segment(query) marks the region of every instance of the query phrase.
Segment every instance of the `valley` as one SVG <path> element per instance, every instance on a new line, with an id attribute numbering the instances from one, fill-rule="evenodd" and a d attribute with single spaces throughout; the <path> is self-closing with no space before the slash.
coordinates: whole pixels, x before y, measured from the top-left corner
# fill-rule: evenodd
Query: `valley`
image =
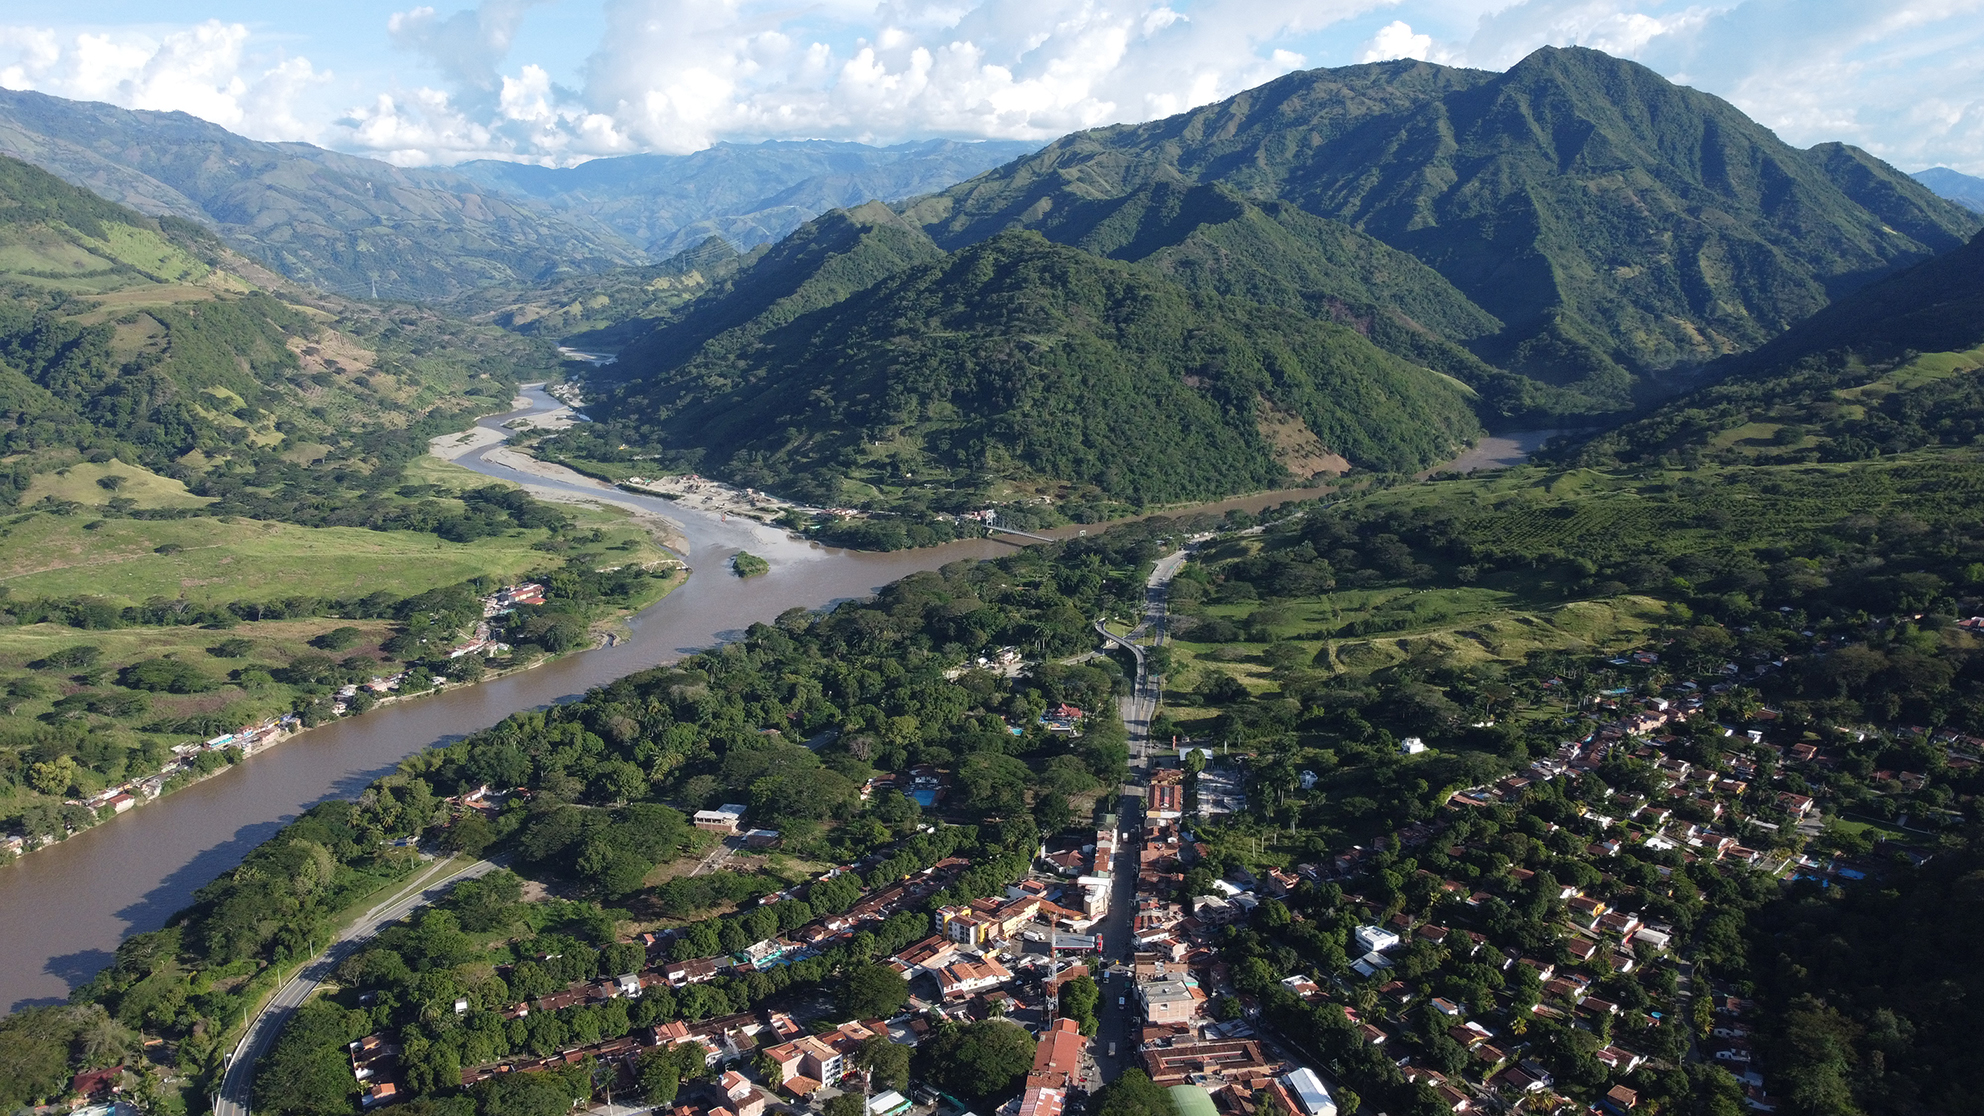
<path id="1" fill-rule="evenodd" d="M 1794 146 L 1726 101 L 1599 50 L 1542 46 L 1498 72 L 1403 59 L 1299 71 L 1166 117 L 1029 141 L 715 143 L 689 155 L 615 154 L 555 167 L 491 160 L 422 168 L 240 136 L 197 118 L 0 90 L 0 861 L 0 1105 L 291 1116 L 551 1116 L 576 1110 L 710 1116 L 1315 1116 L 1551 1113 L 1894 1116 L 1967 1111 L 1984 968 L 1974 963 L 1984 817 L 1984 217 L 1959 172 L 1906 173 L 1856 146 Z"/>

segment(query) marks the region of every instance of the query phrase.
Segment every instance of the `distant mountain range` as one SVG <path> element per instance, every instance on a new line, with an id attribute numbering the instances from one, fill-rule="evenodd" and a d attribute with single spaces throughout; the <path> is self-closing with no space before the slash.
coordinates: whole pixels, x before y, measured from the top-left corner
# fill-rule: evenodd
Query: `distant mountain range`
<path id="1" fill-rule="evenodd" d="M 508 162 L 477 161 L 456 165 L 454 172 L 507 196 L 544 200 L 558 213 L 590 219 L 611 229 L 659 261 L 717 235 L 741 251 L 781 238 L 818 214 L 875 200 L 894 201 L 937 191 L 1038 149 L 1036 143 L 1009 141 L 966 142 L 935 140 L 880 148 L 854 143 L 815 140 L 748 145 L 723 143 L 683 156 L 644 154 L 593 160 L 570 168 L 554 169 Z"/>
<path id="2" fill-rule="evenodd" d="M 1984 213 L 1984 180 L 1946 167 L 1937 167 L 1915 173 L 1913 177 L 1940 196 L 1963 205 L 1979 213 Z"/>
<path id="3" fill-rule="evenodd" d="M 878 198 L 893 200 L 935 190 L 1012 158 L 1032 145 L 936 142 L 881 149 L 853 143 L 725 145 L 689 156 L 635 156 L 599 160 L 568 171 L 481 162 L 454 170 L 410 169 L 301 144 L 254 142 L 184 113 L 133 111 L 35 93 L 0 90 L 0 154 L 12 155 L 143 213 L 195 220 L 292 279 L 346 295 L 439 299 L 494 285 L 537 287 L 581 275 L 649 264 L 718 232 L 741 249 L 775 239 L 821 211 Z"/>

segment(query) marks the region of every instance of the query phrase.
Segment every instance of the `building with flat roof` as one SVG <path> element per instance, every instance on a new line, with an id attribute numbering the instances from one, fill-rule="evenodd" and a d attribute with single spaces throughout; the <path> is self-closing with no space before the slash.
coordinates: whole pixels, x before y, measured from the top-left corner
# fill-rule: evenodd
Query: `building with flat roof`
<path id="1" fill-rule="evenodd" d="M 715 809 L 698 810 L 692 819 L 697 828 L 715 832 L 736 833 L 747 810 L 746 806 L 738 804 L 724 804 Z"/>
<path id="2" fill-rule="evenodd" d="M 1198 1007 L 1206 998 L 1194 979 L 1185 973 L 1171 973 L 1162 977 L 1141 983 L 1137 987 L 1138 998 L 1145 1010 L 1146 1021 L 1150 1023 L 1188 1023 L 1197 1013 Z"/>

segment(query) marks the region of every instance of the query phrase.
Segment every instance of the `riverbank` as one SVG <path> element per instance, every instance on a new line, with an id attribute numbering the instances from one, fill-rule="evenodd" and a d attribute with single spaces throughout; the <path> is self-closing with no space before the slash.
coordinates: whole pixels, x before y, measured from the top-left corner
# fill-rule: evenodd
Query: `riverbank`
<path id="1" fill-rule="evenodd" d="M 669 519 L 677 525 L 691 559 L 689 576 L 674 580 L 666 597 L 621 622 L 625 634 L 596 650 L 562 655 L 533 669 L 373 709 L 363 717 L 340 718 L 169 796 L 96 825 L 19 860 L 0 874 L 0 941 L 9 942 L 9 959 L 0 969 L 0 1010 L 58 1002 L 113 961 L 115 947 L 129 935 L 161 928 L 208 883 L 232 870 L 244 856 L 304 810 L 328 799 L 350 799 L 414 754 L 498 723 L 515 712 L 565 703 L 597 687 L 739 637 L 754 622 L 769 622 L 791 607 L 815 610 L 868 595 L 904 577 L 952 562 L 1011 553 L 1012 543 L 969 540 L 940 548 L 894 553 L 851 552 L 818 545 L 751 520 L 710 514 L 611 487 L 562 470 L 562 478 L 528 478 L 533 495 L 549 498 L 556 489 L 592 502 Z M 519 481 L 521 474 L 472 452 L 455 456 L 456 465 L 492 480 Z M 730 574 L 729 556 L 740 549 L 766 557 L 772 569 L 746 581 Z M 484 448 L 499 444 L 514 413 L 482 420 Z M 534 390 L 523 412 L 552 410 L 557 402 Z"/>
<path id="2" fill-rule="evenodd" d="M 472 677 L 449 677 L 447 665 L 414 673 L 386 667 L 382 645 L 397 629 L 384 621 L 331 616 L 238 623 L 221 635 L 200 626 L 128 627 L 84 631 L 56 622 L 7 626 L 0 658 L 8 719 L 27 719 L 51 699 L 57 706 L 43 720 L 63 714 L 70 703 L 88 701 L 80 710 L 151 721 L 125 733 L 133 776 L 123 763 L 65 770 L 52 762 L 45 773 L 29 767 L 17 793 L 0 800 L 0 818 L 14 818 L 18 828 L 0 836 L 0 865 L 18 861 L 225 773 L 243 762 L 316 729 L 387 706 L 498 681 L 585 650 L 616 646 L 628 636 L 627 619 L 663 599 L 688 580 L 683 537 L 674 523 L 649 511 L 587 500 L 554 488 L 539 489 L 544 499 L 593 509 L 580 520 L 623 540 L 602 553 L 615 556 L 625 549 L 642 570 L 668 572 L 668 577 L 646 579 L 587 625 L 588 638 L 582 647 L 485 663 Z M 287 674 L 325 649 L 381 661 L 381 675 L 340 689 L 327 712 L 312 715 L 303 708 Z M 181 664 L 191 682 L 170 688 L 132 681 L 124 674 L 157 661 Z M 488 482 L 468 468 L 447 477 L 415 466 L 408 479 L 438 481 L 458 490 Z M 467 433 L 442 437 L 486 446 L 506 435 L 479 425 Z M 488 634 L 480 627 L 450 658 L 484 650 Z M 54 668 L 72 658 L 83 673 L 70 678 Z M 231 712 L 241 720 L 198 727 L 198 720 L 219 721 L 216 712 Z M 222 678 L 199 664 L 232 666 Z M 114 676 L 122 688 L 99 691 L 98 686 Z M 176 731 L 184 742 L 167 744 Z"/>
<path id="3" fill-rule="evenodd" d="M 63 818 L 64 834 L 17 834 L 0 837 L 0 866 L 60 844 L 109 821 L 218 776 L 243 762 L 316 729 L 358 717 L 388 706 L 494 682 L 583 651 L 612 646 L 625 636 L 625 618 L 658 602 L 687 580 L 687 566 L 677 566 L 658 593 L 635 597 L 589 625 L 592 641 L 585 647 L 554 654 L 536 654 L 507 666 L 487 666 L 476 679 L 451 680 L 445 676 L 432 677 L 432 688 L 406 693 L 397 692 L 409 672 L 403 671 L 377 679 L 367 690 L 373 701 L 363 709 L 351 709 L 345 702 L 361 688 L 347 685 L 333 715 L 315 724 L 307 724 L 295 712 L 250 725 L 210 738 L 190 740 L 171 748 L 174 758 L 157 771 L 108 786 L 87 798 L 65 799 L 59 805 L 87 811 L 91 820 L 86 824 L 73 812 Z"/>

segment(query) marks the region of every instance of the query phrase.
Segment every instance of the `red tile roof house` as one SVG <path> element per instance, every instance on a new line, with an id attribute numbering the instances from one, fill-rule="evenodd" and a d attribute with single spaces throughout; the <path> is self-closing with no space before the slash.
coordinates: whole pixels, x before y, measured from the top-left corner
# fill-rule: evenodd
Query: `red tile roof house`
<path id="1" fill-rule="evenodd" d="M 88 1099 L 121 1091 L 119 1084 L 124 1071 L 121 1065 L 102 1069 L 87 1071 L 74 1076 L 70 1084 L 70 1091 Z"/>

